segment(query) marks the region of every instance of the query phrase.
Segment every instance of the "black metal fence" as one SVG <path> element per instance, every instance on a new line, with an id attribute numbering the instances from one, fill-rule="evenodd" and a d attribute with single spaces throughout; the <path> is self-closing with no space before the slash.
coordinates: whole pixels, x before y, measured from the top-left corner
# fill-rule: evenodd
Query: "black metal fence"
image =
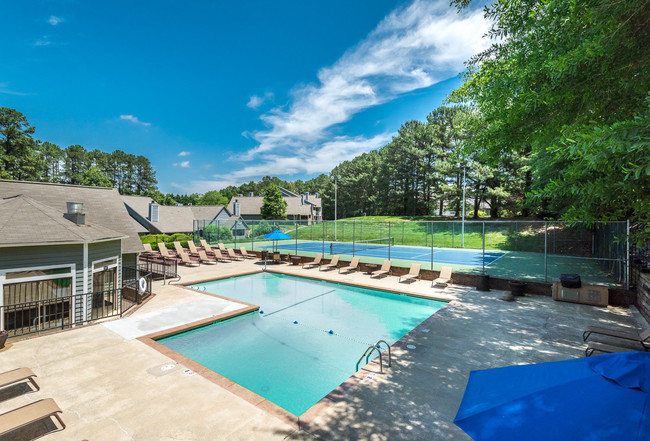
<path id="1" fill-rule="evenodd" d="M 59 295 L 49 298 L 38 298 L 27 301 L 6 304 L 0 307 L 0 315 L 3 319 L 3 324 L 10 337 L 49 332 L 87 324 L 98 320 L 122 315 L 134 306 L 141 303 L 152 294 L 152 275 L 137 268 L 123 267 L 123 284 L 122 288 L 71 295 Z M 28 282 L 20 285 L 38 284 L 42 282 Z M 34 292 L 39 288 L 27 289 L 27 292 Z"/>
<path id="2" fill-rule="evenodd" d="M 175 259 L 171 259 L 149 255 L 145 253 L 140 256 L 137 270 L 143 273 L 151 274 L 152 280 L 164 280 L 178 277 L 178 261 Z"/>

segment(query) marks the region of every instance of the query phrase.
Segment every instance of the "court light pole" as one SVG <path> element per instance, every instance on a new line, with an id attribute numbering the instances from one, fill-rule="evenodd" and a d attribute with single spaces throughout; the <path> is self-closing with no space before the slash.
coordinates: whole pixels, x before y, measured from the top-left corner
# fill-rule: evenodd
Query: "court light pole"
<path id="1" fill-rule="evenodd" d="M 334 209 L 335 213 L 334 212 L 335 216 L 334 223 L 335 221 L 335 241 L 337 241 L 337 176 L 335 176 L 335 205 Z"/>
<path id="2" fill-rule="evenodd" d="M 463 183 L 462 204 L 462 219 L 461 226 L 462 224 L 461 231 L 461 248 L 464 248 L 464 234 L 465 212 L 465 205 L 466 201 L 465 197 L 466 181 L 466 168 L 464 164 L 463 165 Z"/>

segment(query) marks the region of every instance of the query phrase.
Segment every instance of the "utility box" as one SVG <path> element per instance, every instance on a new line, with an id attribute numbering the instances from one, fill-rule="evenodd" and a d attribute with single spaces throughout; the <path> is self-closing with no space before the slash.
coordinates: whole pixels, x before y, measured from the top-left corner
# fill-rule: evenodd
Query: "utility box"
<path id="1" fill-rule="evenodd" d="M 599 306 L 607 306 L 609 302 L 608 289 L 609 291 L 608 285 L 599 283 L 583 281 L 580 288 L 566 288 L 562 286 L 560 279 L 553 279 L 553 287 L 552 292 L 554 300 L 571 302 Z"/>

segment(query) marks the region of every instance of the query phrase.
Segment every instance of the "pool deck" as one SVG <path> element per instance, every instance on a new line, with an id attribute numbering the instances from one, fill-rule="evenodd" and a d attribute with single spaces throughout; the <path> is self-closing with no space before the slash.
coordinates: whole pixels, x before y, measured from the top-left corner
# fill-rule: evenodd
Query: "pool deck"
<path id="1" fill-rule="evenodd" d="M 582 357 L 585 346 L 580 335 L 587 325 L 621 326 L 637 329 L 647 325 L 635 308 L 602 308 L 558 302 L 543 296 L 526 296 L 512 303 L 499 300 L 505 294 L 501 291 L 479 292 L 471 287 L 453 286 L 443 289 L 432 288 L 429 281 L 400 284 L 395 276 L 377 280 L 361 273 L 342 275 L 334 271 L 324 272 L 282 264 L 268 267 L 269 270 L 450 300 L 450 304 L 417 328 L 397 344 L 392 367 L 379 374 L 376 363 L 360 373 L 355 386 L 339 388 L 339 398 L 332 404 L 324 403 L 301 424 L 301 430 L 171 359 L 138 339 L 144 335 L 235 311 L 246 306 L 170 284 L 154 283 L 154 296 L 128 317 L 80 328 L 14 342 L 9 349 L 0 353 L 0 372 L 24 366 L 32 369 L 41 388 L 37 393 L 20 395 L 20 387 L 0 390 L 0 413 L 43 398 L 53 398 L 63 410 L 62 418 L 68 427 L 64 431 L 47 435 L 46 440 L 149 440 L 153 441 L 260 440 L 471 440 L 452 423 L 471 370 L 527 363 L 535 363 Z M 264 268 L 256 260 L 180 269 L 183 283 L 246 273 Z"/>

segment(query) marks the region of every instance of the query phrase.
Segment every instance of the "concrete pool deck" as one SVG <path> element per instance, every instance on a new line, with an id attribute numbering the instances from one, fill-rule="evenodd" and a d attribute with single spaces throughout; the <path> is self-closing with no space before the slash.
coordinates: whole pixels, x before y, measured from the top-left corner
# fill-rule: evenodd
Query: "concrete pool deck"
<path id="1" fill-rule="evenodd" d="M 452 286 L 445 289 L 433 289 L 428 281 L 418 281 L 409 285 L 397 283 L 397 276 L 376 280 L 362 273 L 340 275 L 335 271 L 321 272 L 283 264 L 267 267 L 274 271 L 406 292 L 450 300 L 450 305 L 430 318 L 401 341 L 393 365 L 382 374 L 368 371 L 356 386 L 346 389 L 339 400 L 330 405 L 299 430 L 176 362 L 135 338 L 158 329 L 178 326 L 178 311 L 189 322 L 232 311 L 243 306 L 174 285 L 153 284 L 155 296 L 129 317 L 105 323 L 14 342 L 12 348 L 0 353 L 0 373 L 24 365 L 37 373 L 40 392 L 7 398 L 7 390 L 0 392 L 0 414 L 41 398 L 53 398 L 62 409 L 66 430 L 46 436 L 46 440 L 161 440 L 165 441 L 224 440 L 471 440 L 452 423 L 471 370 L 526 363 L 535 363 L 582 357 L 585 346 L 580 335 L 587 325 L 622 326 L 638 329 L 645 325 L 636 308 L 602 308 L 558 302 L 543 296 L 526 296 L 513 303 L 500 301 L 502 291 L 478 292 L 472 287 Z M 183 283 L 246 273 L 263 268 L 256 260 L 180 269 Z M 406 349 L 407 342 L 416 349 Z"/>

